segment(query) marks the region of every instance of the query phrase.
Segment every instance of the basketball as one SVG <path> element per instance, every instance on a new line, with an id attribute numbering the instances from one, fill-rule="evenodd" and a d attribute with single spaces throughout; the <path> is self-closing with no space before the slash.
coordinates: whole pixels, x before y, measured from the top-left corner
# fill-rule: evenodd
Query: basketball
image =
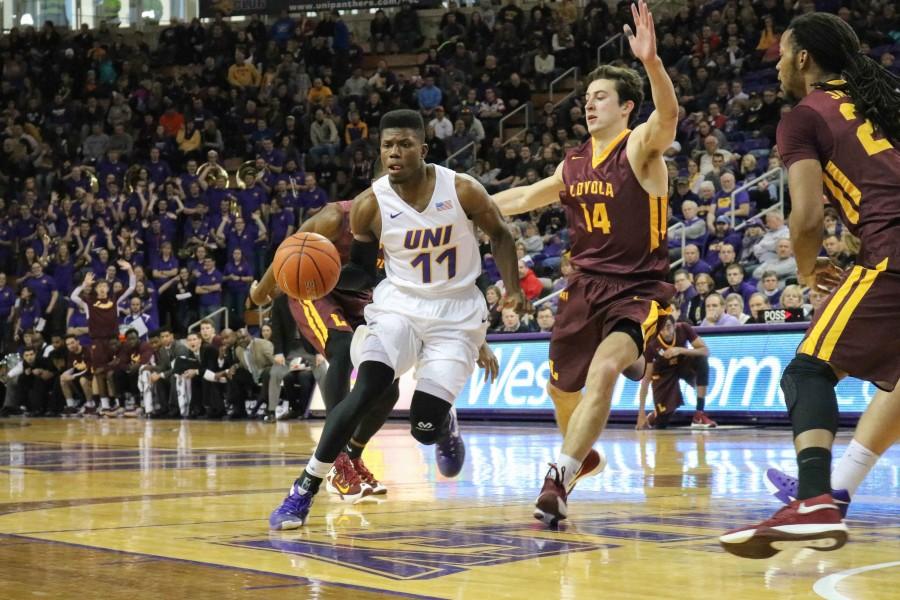
<path id="1" fill-rule="evenodd" d="M 272 266 L 277 285 L 287 295 L 298 300 L 313 300 L 321 298 L 333 290 L 338 281 L 341 268 L 341 261 L 337 249 L 328 239 L 318 233 L 298 232 L 283 241 L 276 251 Z"/>

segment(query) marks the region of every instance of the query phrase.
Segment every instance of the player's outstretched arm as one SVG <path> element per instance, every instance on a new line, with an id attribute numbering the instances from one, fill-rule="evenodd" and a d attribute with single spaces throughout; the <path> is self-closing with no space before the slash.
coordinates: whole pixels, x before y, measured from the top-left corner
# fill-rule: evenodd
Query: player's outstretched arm
<path id="1" fill-rule="evenodd" d="M 373 287 L 377 278 L 376 270 L 381 222 L 376 198 L 374 193 L 370 187 L 355 198 L 351 206 L 350 223 L 353 239 L 350 250 L 349 262 L 342 268 L 340 278 L 336 287 L 342 290 L 354 291 L 367 289 Z"/>
<path id="2" fill-rule="evenodd" d="M 656 36 L 652 15 L 645 0 L 641 0 L 639 5 L 632 5 L 632 14 L 636 25 L 633 31 L 628 24 L 623 27 L 634 56 L 644 65 L 650 84 L 654 109 L 647 122 L 637 127 L 632 135 L 639 141 L 638 150 L 644 160 L 661 154 L 670 147 L 675 138 L 678 120 L 678 102 L 674 87 L 657 52 Z"/>
<path id="3" fill-rule="evenodd" d="M 456 190 L 461 203 L 469 218 L 483 231 L 489 236 L 493 255 L 509 298 L 520 305 L 524 305 L 524 297 L 520 288 L 518 272 L 518 259 L 513 238 L 497 207 L 483 186 L 475 179 L 467 175 L 456 174 Z"/>
<path id="4" fill-rule="evenodd" d="M 643 429 L 647 428 L 646 400 L 654 371 L 653 362 L 648 360 L 644 376 L 641 381 L 639 391 L 639 404 L 635 429 Z"/>
<path id="5" fill-rule="evenodd" d="M 502 215 L 512 215 L 524 213 L 559 201 L 559 193 L 565 189 L 562 177 L 562 161 L 552 176 L 543 179 L 530 185 L 511 188 L 494 194 L 491 198 L 500 210 Z"/>
<path id="6" fill-rule="evenodd" d="M 320 211 L 313 216 L 302 223 L 299 229 L 300 232 L 317 233 L 327 238 L 333 242 L 337 241 L 340 236 L 343 222 L 343 216 L 339 206 L 335 203 L 330 203 L 325 205 Z"/>

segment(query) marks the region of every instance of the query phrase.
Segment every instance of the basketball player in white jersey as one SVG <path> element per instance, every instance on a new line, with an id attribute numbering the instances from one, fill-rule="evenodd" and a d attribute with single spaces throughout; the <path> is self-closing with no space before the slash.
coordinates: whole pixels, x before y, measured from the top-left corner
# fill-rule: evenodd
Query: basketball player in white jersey
<path id="1" fill-rule="evenodd" d="M 385 114 L 381 121 L 381 163 L 388 173 L 354 199 L 349 220 L 354 236 L 349 263 L 342 269 L 339 289 L 363 289 L 374 284 L 379 240 L 383 248 L 386 278 L 375 288 L 373 302 L 364 310 L 369 332 L 362 345 L 356 383 L 349 395 L 328 414 L 318 447 L 301 476 L 293 484 L 285 500 L 269 517 L 271 530 L 297 529 L 305 523 L 318 488 L 369 406 L 391 387 L 392 382 L 414 366 L 417 383 L 410 407 L 411 434 L 422 444 L 440 444 L 444 460 L 460 469 L 464 452 L 452 404 L 474 369 L 486 334 L 488 314 L 485 298 L 474 283 L 482 270 L 475 225 L 491 238 L 492 250 L 511 302 L 522 303 L 514 242 L 499 212 L 484 188 L 472 178 L 423 161 L 427 153 L 422 116 L 412 110 L 396 110 Z"/>

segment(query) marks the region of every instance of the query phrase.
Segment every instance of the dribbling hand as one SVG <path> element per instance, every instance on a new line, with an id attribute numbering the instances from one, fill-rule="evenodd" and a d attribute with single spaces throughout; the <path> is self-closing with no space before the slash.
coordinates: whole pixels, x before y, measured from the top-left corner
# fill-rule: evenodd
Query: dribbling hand
<path id="1" fill-rule="evenodd" d="M 821 291 L 829 293 L 833 291 L 841 281 L 844 275 L 844 270 L 828 257 L 818 257 L 816 263 L 815 268 L 812 274 L 807 275 L 801 278 L 804 284 L 817 289 Z"/>
<path id="2" fill-rule="evenodd" d="M 483 343 L 479 349 L 479 355 L 477 361 L 477 365 L 485 371 L 485 380 L 492 384 L 496 379 L 499 372 L 499 364 L 496 357 L 487 343 Z"/>

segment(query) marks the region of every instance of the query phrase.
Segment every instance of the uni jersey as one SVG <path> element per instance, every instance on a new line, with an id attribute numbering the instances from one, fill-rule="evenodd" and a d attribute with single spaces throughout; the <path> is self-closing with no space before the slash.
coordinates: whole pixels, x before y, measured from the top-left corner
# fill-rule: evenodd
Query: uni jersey
<path id="1" fill-rule="evenodd" d="M 455 187 L 455 171 L 434 164 L 435 186 L 429 205 L 420 213 L 403 200 L 392 188 L 387 175 L 376 180 L 372 185 L 382 218 L 381 240 L 386 277 L 394 285 L 411 294 L 426 297 L 444 297 L 470 290 L 481 272 L 481 262 L 473 224 L 460 204 Z"/>
<path id="2" fill-rule="evenodd" d="M 822 167 L 824 190 L 827 200 L 839 213 L 843 222 L 861 241 L 858 264 L 870 269 L 900 273 L 900 151 L 882 136 L 875 133 L 871 122 L 858 117 L 852 100 L 844 91 L 815 89 L 781 119 L 776 133 L 779 152 L 788 168 L 801 159 L 817 159 Z M 841 85 L 842 80 L 833 80 L 828 84 Z"/>
<path id="3" fill-rule="evenodd" d="M 570 151 L 565 155 L 562 173 L 565 190 L 560 193 L 560 200 L 566 211 L 571 240 L 571 258 L 573 265 L 582 271 L 597 274 L 649 279 L 663 279 L 668 275 L 669 267 L 666 239 L 668 196 L 652 196 L 641 186 L 628 161 L 626 148 L 631 129 L 626 129 L 595 157 L 592 138 Z"/>

